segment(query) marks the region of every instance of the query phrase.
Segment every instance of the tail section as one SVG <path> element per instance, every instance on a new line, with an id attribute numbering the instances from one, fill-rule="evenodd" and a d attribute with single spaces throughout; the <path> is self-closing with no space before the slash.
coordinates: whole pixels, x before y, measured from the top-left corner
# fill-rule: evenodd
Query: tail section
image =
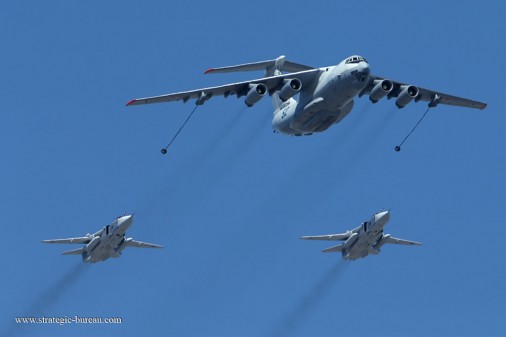
<path id="1" fill-rule="evenodd" d="M 66 251 L 61 254 L 65 255 L 81 255 L 84 249 L 84 247 L 76 249 L 73 250 L 67 251 Z"/>
<path id="2" fill-rule="evenodd" d="M 303 65 L 286 60 L 284 55 L 283 55 L 273 60 L 269 60 L 238 65 L 215 68 L 208 69 L 204 74 L 215 73 L 223 73 L 245 71 L 265 70 L 265 77 L 267 77 L 281 74 L 281 71 L 291 72 L 295 72 L 313 69 L 313 67 Z"/>
<path id="3" fill-rule="evenodd" d="M 345 244 L 340 244 L 333 246 L 322 250 L 322 252 L 328 253 L 329 252 L 342 252 L 343 248 L 344 248 Z"/>
<path id="4" fill-rule="evenodd" d="M 312 67 L 296 63 L 286 60 L 285 56 L 282 55 L 275 59 L 238 65 L 207 69 L 204 74 L 217 73 L 224 73 L 244 71 L 264 70 L 265 72 L 264 77 L 268 77 L 282 75 L 282 71 L 289 72 L 297 72 L 315 69 Z M 275 114 L 290 104 L 296 105 L 297 101 L 293 98 L 281 99 L 279 90 L 275 92 L 271 93 L 272 97 L 272 102 L 274 109 L 274 114 Z M 293 90 L 300 90 L 300 81 L 297 80 L 292 83 L 298 83 L 298 88 L 293 87 Z"/>

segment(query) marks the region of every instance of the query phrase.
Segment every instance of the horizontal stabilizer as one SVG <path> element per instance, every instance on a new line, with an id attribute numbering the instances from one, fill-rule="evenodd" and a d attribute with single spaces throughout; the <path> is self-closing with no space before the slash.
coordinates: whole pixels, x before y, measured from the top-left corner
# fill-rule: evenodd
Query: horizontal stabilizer
<path id="1" fill-rule="evenodd" d="M 265 70 L 268 74 L 272 75 L 272 72 L 275 68 L 281 71 L 292 72 L 296 72 L 309 70 L 314 68 L 309 66 L 299 64 L 289 61 L 285 60 L 285 56 L 282 55 L 276 59 L 263 61 L 230 66 L 215 68 L 208 69 L 204 74 L 215 73 L 223 73 L 245 71 Z"/>
<path id="2" fill-rule="evenodd" d="M 341 252 L 344 247 L 344 244 L 339 244 L 325 249 L 321 251 L 326 253 L 330 252 Z"/>
<path id="3" fill-rule="evenodd" d="M 418 242 L 401 239 L 389 236 L 386 240 L 386 243 L 393 244 L 412 245 L 422 245 L 422 243 Z"/>
<path id="4" fill-rule="evenodd" d="M 76 249 L 68 251 L 61 253 L 64 255 L 81 255 L 83 251 L 83 248 L 80 248 Z"/>

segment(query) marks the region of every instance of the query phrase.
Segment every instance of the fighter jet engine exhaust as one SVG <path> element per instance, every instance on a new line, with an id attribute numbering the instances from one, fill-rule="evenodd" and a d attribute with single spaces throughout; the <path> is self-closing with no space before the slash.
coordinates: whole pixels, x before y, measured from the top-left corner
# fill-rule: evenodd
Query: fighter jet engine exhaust
<path id="1" fill-rule="evenodd" d="M 87 268 L 86 264 L 83 264 L 80 260 L 72 268 L 53 284 L 44 290 L 40 292 L 28 311 L 30 313 L 43 313 L 50 308 L 56 304 L 64 293 L 75 285 L 83 273 Z"/>
<path id="2" fill-rule="evenodd" d="M 312 311 L 314 311 L 321 300 L 327 297 L 331 289 L 337 282 L 340 275 L 342 274 L 349 262 L 341 260 L 330 269 L 323 275 L 321 279 L 302 296 L 300 301 L 296 304 L 294 308 L 288 312 L 281 322 L 274 330 L 271 336 L 276 337 L 282 337 L 289 336 L 299 327 L 305 323 Z"/>
<path id="3" fill-rule="evenodd" d="M 88 266 L 80 261 L 48 287 L 40 291 L 36 294 L 32 303 L 28 305 L 27 310 L 22 313 L 15 313 L 12 317 L 34 317 L 46 315 L 50 309 L 58 303 L 64 294 L 72 288 L 81 277 Z M 14 320 L 12 320 L 3 333 L 0 333 L 1 336 L 7 336 L 26 335 L 26 330 L 31 324 L 16 324 Z"/>

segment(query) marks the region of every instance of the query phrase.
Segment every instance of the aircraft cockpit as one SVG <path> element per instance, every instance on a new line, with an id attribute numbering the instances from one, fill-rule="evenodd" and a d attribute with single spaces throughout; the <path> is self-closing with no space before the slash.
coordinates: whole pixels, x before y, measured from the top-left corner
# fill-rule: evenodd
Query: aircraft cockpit
<path id="1" fill-rule="evenodd" d="M 364 62 L 368 63 L 366 59 L 360 56 L 356 55 L 354 56 L 352 56 L 347 59 L 346 59 L 345 63 L 348 64 L 353 64 L 357 63 Z"/>

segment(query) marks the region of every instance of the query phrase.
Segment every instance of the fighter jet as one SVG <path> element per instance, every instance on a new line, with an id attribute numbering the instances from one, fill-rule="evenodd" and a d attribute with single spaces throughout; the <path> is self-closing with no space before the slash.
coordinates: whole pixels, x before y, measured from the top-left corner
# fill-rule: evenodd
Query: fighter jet
<path id="1" fill-rule="evenodd" d="M 423 88 L 410 84 L 371 74 L 369 63 L 363 56 L 353 55 L 335 65 L 317 68 L 288 61 L 283 56 L 270 60 L 206 70 L 205 74 L 243 71 L 264 70 L 266 75 L 262 78 L 218 86 L 131 100 L 126 106 L 152 103 L 195 100 L 197 105 L 202 105 L 212 97 L 236 95 L 238 97 L 245 97 L 245 104 L 250 108 L 267 94 L 272 96 L 274 109 L 272 124 L 274 132 L 290 135 L 300 136 L 325 131 L 331 126 L 340 122 L 353 108 L 355 98 L 368 95 L 371 102 L 375 103 L 385 97 L 389 99 L 396 98 L 395 103 L 399 110 L 411 102 L 426 101 L 431 108 L 441 104 L 480 109 L 484 109 L 488 104 Z M 293 98 L 298 94 L 298 100 Z"/>
<path id="2" fill-rule="evenodd" d="M 343 241 L 345 242 L 323 250 L 321 252 L 341 252 L 344 259 L 349 260 L 354 260 L 365 257 L 370 254 L 378 254 L 381 247 L 385 244 L 422 245 L 418 242 L 405 240 L 393 237 L 388 234 L 384 234 L 383 230 L 390 218 L 390 211 L 382 211 L 373 215 L 371 219 L 363 223 L 358 227 L 343 234 L 335 234 L 316 236 L 304 236 L 300 239 L 311 240 L 332 240 Z"/>
<path id="3" fill-rule="evenodd" d="M 133 215 L 125 215 L 119 217 L 112 223 L 106 226 L 94 234 L 88 234 L 82 237 L 63 239 L 43 240 L 42 243 L 68 243 L 85 244 L 85 246 L 77 249 L 64 252 L 63 255 L 77 255 L 81 254 L 83 262 L 88 263 L 94 263 L 106 260 L 111 257 L 119 257 L 124 249 L 128 247 L 155 248 L 163 248 L 160 245 L 142 242 L 125 237 L 125 233 L 132 224 L 133 220 Z"/>

